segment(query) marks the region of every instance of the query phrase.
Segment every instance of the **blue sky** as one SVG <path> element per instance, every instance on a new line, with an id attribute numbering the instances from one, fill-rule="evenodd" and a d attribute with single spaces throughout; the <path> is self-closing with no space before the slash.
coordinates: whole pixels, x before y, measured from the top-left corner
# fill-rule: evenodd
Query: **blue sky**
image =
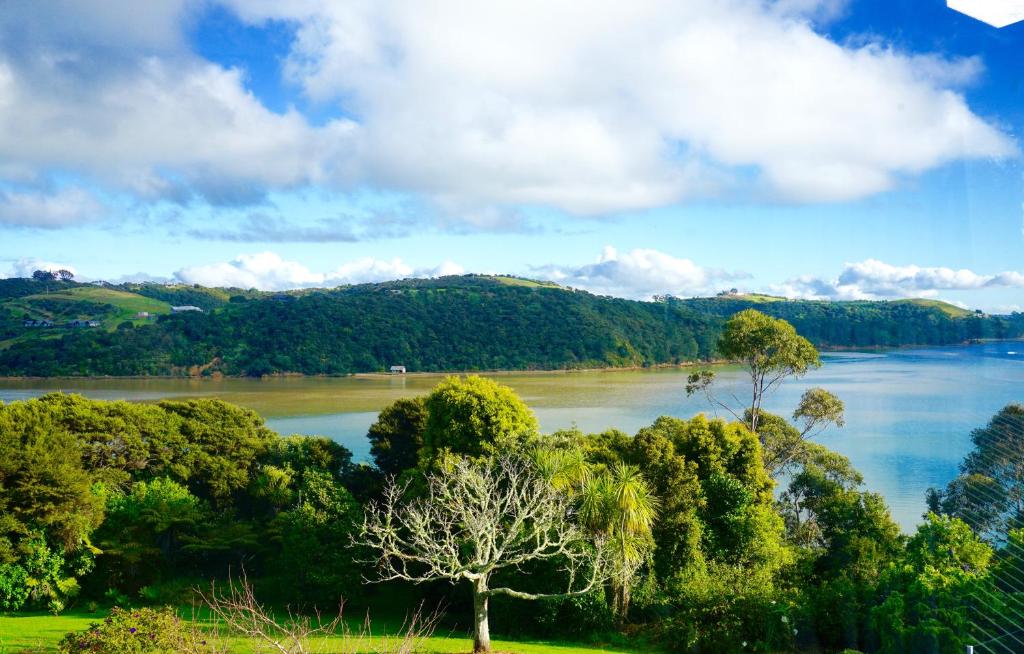
<path id="1" fill-rule="evenodd" d="M 14 2 L 0 6 L 0 274 L 25 274 L 38 267 L 61 264 L 90 279 L 151 279 L 270 288 L 319 286 L 466 271 L 523 274 L 618 296 L 701 295 L 729 287 L 820 299 L 936 297 L 992 311 L 1024 309 L 1024 185 L 1021 136 L 1024 119 L 1024 23 L 997 29 L 932 1 L 841 0 L 576 2 L 343 2 L 311 0 L 155 0 L 148 2 Z"/>

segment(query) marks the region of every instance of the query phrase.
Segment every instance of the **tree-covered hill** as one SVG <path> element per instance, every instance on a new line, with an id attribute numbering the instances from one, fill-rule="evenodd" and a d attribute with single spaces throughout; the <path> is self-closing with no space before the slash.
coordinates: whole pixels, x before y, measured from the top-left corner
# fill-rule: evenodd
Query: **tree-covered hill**
<path id="1" fill-rule="evenodd" d="M 0 299 L 0 375 L 260 375 L 277 373 L 340 374 L 386 370 L 390 365 L 404 365 L 411 371 L 449 371 L 503 369 L 552 369 L 669 364 L 715 357 L 714 346 L 725 318 L 750 306 L 789 321 L 818 346 L 833 347 L 951 344 L 978 338 L 1018 337 L 1024 334 L 1024 314 L 1002 317 L 948 311 L 937 303 L 788 301 L 764 296 L 741 296 L 648 302 L 610 298 L 517 278 L 468 275 L 279 293 L 141 284 L 102 289 L 84 284 L 41 290 L 37 281 L 7 280 L 10 293 Z M 51 304 L 73 317 L 96 319 L 99 328 L 25 327 L 23 321 L 48 315 L 42 312 Z M 154 303 L 151 318 L 126 320 L 126 311 Z M 171 304 L 193 304 L 205 311 L 167 315 Z"/>
<path id="2" fill-rule="evenodd" d="M 1024 314 L 1016 313 L 1009 316 L 991 316 L 967 310 L 948 303 L 933 300 L 851 301 L 842 302 L 793 300 L 761 295 L 724 295 L 715 297 L 668 301 L 704 315 L 726 318 L 744 309 L 751 308 L 787 321 L 818 347 L 832 348 L 954 344 L 979 339 L 1017 338 L 1024 335 Z"/>

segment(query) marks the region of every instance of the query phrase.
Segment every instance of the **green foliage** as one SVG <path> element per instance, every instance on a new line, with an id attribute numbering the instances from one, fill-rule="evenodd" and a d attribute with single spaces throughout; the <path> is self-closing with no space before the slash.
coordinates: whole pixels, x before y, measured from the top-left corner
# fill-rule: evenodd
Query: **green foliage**
<path id="1" fill-rule="evenodd" d="M 705 566 L 692 566 L 675 578 L 669 596 L 675 611 L 665 622 L 663 640 L 670 651 L 707 653 L 752 651 L 757 652 L 774 652 L 790 650 L 797 634 L 791 615 L 792 609 L 787 598 L 777 589 L 773 572 L 768 568 L 714 563 Z"/>
<path id="2" fill-rule="evenodd" d="M 911 539 L 903 556 L 883 576 L 884 601 L 872 610 L 872 621 L 880 636 L 880 651 L 886 654 L 945 653 L 953 654 L 964 651 L 964 645 L 969 644 L 972 619 L 984 619 L 988 611 L 987 600 L 991 587 L 991 578 L 985 575 L 994 554 L 962 521 L 930 514 Z"/>
<path id="3" fill-rule="evenodd" d="M 184 621 L 170 608 L 156 609 L 145 608 L 137 609 L 114 608 L 108 617 L 101 621 L 93 623 L 81 632 L 67 634 L 58 647 L 60 654 L 77 654 L 83 652 L 93 652 L 105 654 L 165 654 L 214 652 L 213 645 L 207 645 L 205 638 L 190 624 Z"/>
<path id="4" fill-rule="evenodd" d="M 60 612 L 71 598 L 78 594 L 79 586 L 76 577 L 89 571 L 92 566 L 92 554 L 88 550 L 65 554 L 49 545 L 41 533 L 33 532 L 18 544 L 17 550 L 19 555 L 14 562 L 0 564 L 0 609 L 12 611 L 28 608 L 44 608 L 54 613 Z"/>
<path id="5" fill-rule="evenodd" d="M 1004 539 L 1008 531 L 1020 525 L 1024 519 L 1024 405 L 1011 403 L 998 412 L 984 428 L 975 429 L 970 436 L 974 447 L 961 464 L 961 474 L 949 484 L 943 492 L 932 491 L 929 501 L 933 510 L 962 519 L 976 531 L 998 541 Z"/>
<path id="6" fill-rule="evenodd" d="M 759 302 L 749 297 L 730 297 L 700 298 L 668 301 L 701 314 L 726 318 L 748 308 L 755 308 L 764 313 L 787 321 L 803 336 L 819 347 L 861 347 L 956 344 L 982 338 L 1014 338 L 1024 334 L 1024 312 L 1003 316 L 990 316 L 975 314 L 958 314 L 943 307 L 917 301 L 854 301 L 850 302 L 787 300 L 779 299 L 773 302 Z"/>
<path id="7" fill-rule="evenodd" d="M 765 396 L 786 379 L 803 375 L 810 369 L 820 367 L 821 363 L 818 351 L 807 339 L 797 334 L 792 325 L 783 320 L 774 318 L 754 309 L 746 309 L 730 317 L 716 346 L 720 355 L 730 361 L 741 363 L 748 371 L 752 385 L 752 401 L 744 416 L 751 431 L 757 432 L 760 410 Z M 806 396 L 794 417 L 807 417 L 816 422 L 825 418 L 817 413 L 828 409 L 815 394 L 809 401 Z M 688 394 L 700 389 L 706 392 L 711 380 L 707 373 L 700 373 L 698 378 L 691 377 L 687 387 Z M 736 408 L 732 412 L 738 417 Z"/>
<path id="8" fill-rule="evenodd" d="M 288 295 L 288 302 L 269 294 L 251 294 L 248 300 L 221 304 L 206 312 L 166 316 L 132 331 L 62 330 L 60 338 L 43 338 L 37 329 L 0 351 L 0 374 L 67 375 L 177 375 L 222 373 L 254 376 L 284 372 L 331 374 L 383 371 L 393 364 L 404 364 L 411 370 L 551 369 L 614 366 L 641 366 L 694 360 L 711 352 L 718 322 L 681 307 L 600 297 L 546 286 L 511 285 L 492 278 L 467 276 L 363 285 Z M 159 296 L 164 300 L 205 306 L 201 300 Z M 158 288 L 144 287 L 136 292 L 157 296 Z"/>
<path id="9" fill-rule="evenodd" d="M 427 424 L 427 409 L 424 397 L 400 399 L 381 410 L 375 422 L 369 429 L 367 437 L 371 444 L 371 454 L 378 469 L 386 475 L 398 475 L 405 470 L 413 467 L 417 464 L 419 450 L 422 446 Z"/>
<path id="10" fill-rule="evenodd" d="M 351 454 L 343 447 L 325 438 L 298 437 L 280 438 L 254 412 L 217 401 L 164 402 L 154 405 L 93 401 L 77 396 L 53 394 L 34 400 L 0 405 L 0 603 L 10 609 L 33 605 L 57 610 L 76 593 L 79 578 L 94 599 L 106 591 L 134 596 L 144 587 L 152 591 L 183 574 L 222 574 L 230 566 L 259 565 L 276 557 L 284 542 L 259 538 L 287 511 L 307 511 L 312 518 L 300 523 L 306 538 L 319 542 L 320 555 L 328 559 L 338 551 L 330 539 L 343 532 L 339 511 L 322 506 L 326 491 L 317 490 L 327 482 L 346 501 L 345 516 L 352 514 L 351 498 L 340 484 L 352 473 Z M 88 574 L 96 558 L 96 570 Z"/>
<path id="11" fill-rule="evenodd" d="M 102 562 L 107 582 L 133 591 L 162 578 L 182 556 L 182 537 L 195 534 L 198 526 L 208 519 L 208 507 L 184 486 L 170 479 L 158 478 L 149 482 L 143 481 L 135 482 L 128 493 L 120 492 L 111 494 L 107 506 L 107 518 L 95 536 L 103 552 Z"/>
<path id="12" fill-rule="evenodd" d="M 816 634 L 819 642 L 829 648 L 866 647 L 877 644 L 877 638 L 870 625 L 870 611 L 876 600 L 881 574 L 903 550 L 903 537 L 880 496 L 860 490 L 863 479 L 846 458 L 816 444 L 807 443 L 802 452 L 799 468 L 793 471 L 787 490 L 779 497 L 778 509 L 785 520 L 790 541 L 801 548 L 801 563 L 796 581 L 804 595 L 806 631 Z"/>
<path id="13" fill-rule="evenodd" d="M 350 600 L 362 594 L 358 551 L 353 542 L 362 520 L 361 508 L 349 492 L 335 481 L 330 474 L 322 471 L 311 470 L 306 473 L 299 494 L 302 502 L 276 516 L 271 526 L 280 547 L 271 564 L 278 586 L 277 597 L 295 603 L 310 603 L 328 607 L 343 597 Z"/>
<path id="14" fill-rule="evenodd" d="M 471 457 L 481 457 L 507 448 L 520 446 L 536 436 L 538 427 L 536 419 L 531 411 L 510 388 L 489 379 L 477 376 L 451 377 L 438 384 L 424 400 L 427 416 L 419 458 L 423 464 L 430 465 L 447 454 L 465 455 Z"/>
<path id="15" fill-rule="evenodd" d="M 1024 316 L 950 315 L 941 308 L 901 302 L 868 302 L 758 301 L 748 298 L 720 298 L 642 302 L 595 296 L 585 292 L 491 277 L 469 275 L 429 280 L 410 280 L 277 295 L 253 291 L 145 284 L 106 289 L 55 281 L 57 287 L 83 286 L 85 291 L 107 291 L 107 297 L 69 297 L 71 311 L 76 301 L 102 302 L 117 309 L 114 323 L 134 317 L 123 307 L 142 301 L 194 305 L 205 312 L 167 316 L 132 331 L 23 329 L 19 311 L 0 311 L 0 336 L 15 340 L 0 352 L 0 375 L 194 375 L 219 373 L 256 376 L 275 373 L 336 374 L 382 371 L 399 362 L 411 370 L 450 371 L 502 369 L 552 369 L 669 364 L 712 357 L 725 319 L 749 307 L 788 321 L 816 346 L 872 346 L 957 343 L 978 338 L 1004 338 L 1024 335 Z M 42 284 L 28 280 L 0 280 L 0 310 L 14 306 L 16 298 L 40 292 Z"/>

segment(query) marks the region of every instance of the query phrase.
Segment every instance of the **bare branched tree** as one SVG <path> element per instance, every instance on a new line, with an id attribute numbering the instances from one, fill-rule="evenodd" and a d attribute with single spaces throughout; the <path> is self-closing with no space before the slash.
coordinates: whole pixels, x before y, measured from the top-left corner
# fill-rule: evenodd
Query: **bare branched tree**
<path id="1" fill-rule="evenodd" d="M 426 496 L 404 503 L 405 488 L 389 482 L 381 501 L 368 507 L 362 531 L 363 542 L 378 553 L 378 581 L 405 580 L 417 583 L 443 579 L 455 583 L 463 579 L 471 583 L 474 602 L 474 652 L 490 652 L 488 599 L 499 594 L 527 600 L 582 595 L 601 585 L 609 575 L 604 543 L 591 540 L 575 523 L 569 498 L 540 475 L 528 459 L 504 456 L 483 462 L 461 460 L 428 477 Z M 518 569 L 531 561 L 556 560 L 563 563 L 567 579 L 565 590 L 557 593 L 529 593 L 506 587 L 491 587 L 492 576 L 503 569 Z"/>

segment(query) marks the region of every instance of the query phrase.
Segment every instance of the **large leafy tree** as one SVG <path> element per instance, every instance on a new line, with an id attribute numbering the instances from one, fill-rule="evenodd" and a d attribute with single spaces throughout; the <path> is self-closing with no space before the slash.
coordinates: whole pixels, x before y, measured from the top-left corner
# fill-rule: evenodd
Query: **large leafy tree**
<path id="1" fill-rule="evenodd" d="M 708 369 L 691 374 L 687 387 L 687 393 L 705 392 L 714 403 L 730 412 L 756 433 L 761 409 L 765 397 L 787 379 L 804 375 L 808 370 L 821 366 L 818 350 L 806 339 L 799 335 L 790 323 L 748 308 L 732 316 L 727 322 L 717 345 L 718 354 L 728 360 L 742 364 L 748 372 L 751 384 L 751 399 L 744 406 L 735 396 L 732 403 L 721 401 L 709 392 L 715 375 Z"/>
<path id="2" fill-rule="evenodd" d="M 805 564 L 800 583 L 807 598 L 808 618 L 822 645 L 837 649 L 848 648 L 870 650 L 877 646 L 869 626 L 869 611 L 876 598 L 880 575 L 902 551 L 904 540 L 881 496 L 861 490 L 863 479 L 846 458 L 820 445 L 811 443 L 805 448 L 801 467 L 792 473 L 788 487 L 781 495 L 777 505 L 785 520 L 790 541 L 800 547 Z"/>
<path id="3" fill-rule="evenodd" d="M 973 448 L 961 464 L 959 476 L 950 483 L 944 491 L 930 491 L 929 502 L 932 509 L 962 519 L 976 531 L 998 541 L 1004 540 L 1008 531 L 1024 524 L 1024 404 L 1010 404 L 998 412 L 985 427 L 975 429 L 971 434 Z"/>
<path id="4" fill-rule="evenodd" d="M 75 578 L 90 568 L 93 552 L 90 536 L 103 519 L 105 490 L 83 466 L 81 444 L 38 402 L 19 402 L 0 406 L 0 605 L 10 609 L 19 609 L 28 600 L 56 610 L 62 607 L 66 597 L 78 592 Z"/>
<path id="5" fill-rule="evenodd" d="M 438 384 L 425 399 L 427 417 L 420 454 L 421 463 L 429 466 L 447 453 L 472 457 L 488 456 L 505 448 L 517 446 L 537 435 L 538 424 L 532 412 L 510 388 L 489 379 L 477 376 L 451 377 Z"/>
<path id="6" fill-rule="evenodd" d="M 989 570 L 993 555 L 991 547 L 979 539 L 967 524 L 958 519 L 930 514 L 910 540 L 902 557 L 884 573 L 882 584 L 884 601 L 872 610 L 872 621 L 880 636 L 880 651 L 884 654 L 919 654 L 963 652 L 967 644 L 972 644 L 977 625 L 989 623 L 993 614 L 1000 614 L 1004 610 L 1002 600 L 994 590 Z"/>
<path id="7" fill-rule="evenodd" d="M 422 446 L 427 423 L 427 407 L 424 397 L 399 399 L 383 409 L 369 429 L 367 437 L 371 444 L 371 454 L 378 469 L 388 475 L 396 476 L 417 464 L 419 450 Z"/>

